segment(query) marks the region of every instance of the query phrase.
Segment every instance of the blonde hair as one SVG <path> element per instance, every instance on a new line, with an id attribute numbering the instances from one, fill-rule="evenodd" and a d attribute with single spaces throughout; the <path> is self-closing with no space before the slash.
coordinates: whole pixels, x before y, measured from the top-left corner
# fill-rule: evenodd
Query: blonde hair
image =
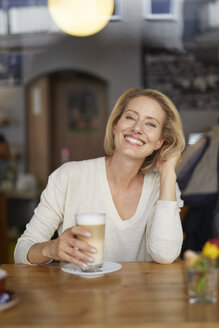
<path id="1" fill-rule="evenodd" d="M 164 141 L 160 149 L 154 151 L 150 156 L 146 157 L 140 169 L 142 173 L 150 172 L 155 166 L 159 155 L 160 160 L 163 161 L 167 160 L 175 154 L 182 152 L 185 146 L 185 140 L 180 117 L 178 112 L 175 106 L 171 100 L 166 96 L 162 93 L 156 90 L 150 89 L 133 88 L 128 90 L 120 96 L 115 105 L 110 115 L 106 128 L 104 143 L 104 148 L 107 155 L 112 156 L 115 150 L 115 147 L 113 129 L 114 125 L 117 123 L 130 100 L 138 97 L 143 96 L 151 98 L 159 103 L 165 114 L 164 123 L 162 129 L 162 137 Z"/>

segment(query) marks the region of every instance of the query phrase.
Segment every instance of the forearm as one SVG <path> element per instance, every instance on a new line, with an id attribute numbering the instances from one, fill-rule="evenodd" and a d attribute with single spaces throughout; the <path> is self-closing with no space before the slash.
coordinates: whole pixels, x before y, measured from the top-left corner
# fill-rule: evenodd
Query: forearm
<path id="1" fill-rule="evenodd" d="M 159 200 L 165 200 L 172 201 L 176 201 L 176 175 L 175 170 L 174 170 L 171 168 L 160 173 L 160 189 Z"/>

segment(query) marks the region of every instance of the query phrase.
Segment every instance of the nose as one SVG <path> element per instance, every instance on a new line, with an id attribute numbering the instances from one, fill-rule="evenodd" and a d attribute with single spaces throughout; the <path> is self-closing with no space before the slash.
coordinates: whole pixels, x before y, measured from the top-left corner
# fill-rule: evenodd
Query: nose
<path id="1" fill-rule="evenodd" d="M 133 131 L 137 133 L 140 133 L 141 135 L 142 131 L 142 122 L 140 120 L 136 120 L 134 123 L 133 127 L 132 128 Z"/>

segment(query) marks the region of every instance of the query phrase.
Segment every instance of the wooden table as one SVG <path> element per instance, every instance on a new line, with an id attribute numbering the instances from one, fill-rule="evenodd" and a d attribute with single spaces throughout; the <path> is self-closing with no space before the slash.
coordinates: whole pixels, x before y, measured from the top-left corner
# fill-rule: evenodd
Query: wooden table
<path id="1" fill-rule="evenodd" d="M 183 327 L 190 328 L 209 327 L 219 327 L 219 302 L 212 304 L 189 304 L 186 297 L 183 262 L 179 261 L 169 265 L 162 265 L 148 262 L 122 263 L 122 270 L 94 279 L 86 279 L 63 272 L 58 266 L 36 266 L 5 264 L 0 267 L 8 272 L 7 289 L 15 291 L 20 297 L 18 304 L 7 310 L 0 312 L 0 325 L 8 328 L 23 327 L 63 327 L 96 328 L 104 327 L 113 328 L 137 328 L 148 327 L 157 328 L 164 327 L 168 328 Z"/>

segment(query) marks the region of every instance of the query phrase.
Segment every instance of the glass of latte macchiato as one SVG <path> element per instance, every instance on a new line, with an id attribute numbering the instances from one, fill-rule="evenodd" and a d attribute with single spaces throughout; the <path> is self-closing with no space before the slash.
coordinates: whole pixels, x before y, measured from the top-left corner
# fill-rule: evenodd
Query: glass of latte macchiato
<path id="1" fill-rule="evenodd" d="M 85 241 L 91 245 L 92 246 L 96 248 L 97 252 L 94 254 L 92 254 L 92 258 L 93 256 L 95 260 L 94 262 L 89 264 L 86 269 L 82 270 L 85 271 L 93 272 L 97 271 L 101 271 L 103 266 L 104 247 L 105 229 L 106 214 L 104 213 L 81 213 L 75 215 L 76 220 L 76 224 L 80 226 L 85 229 L 91 233 L 91 237 L 85 237 L 79 236 L 78 239 Z"/>

